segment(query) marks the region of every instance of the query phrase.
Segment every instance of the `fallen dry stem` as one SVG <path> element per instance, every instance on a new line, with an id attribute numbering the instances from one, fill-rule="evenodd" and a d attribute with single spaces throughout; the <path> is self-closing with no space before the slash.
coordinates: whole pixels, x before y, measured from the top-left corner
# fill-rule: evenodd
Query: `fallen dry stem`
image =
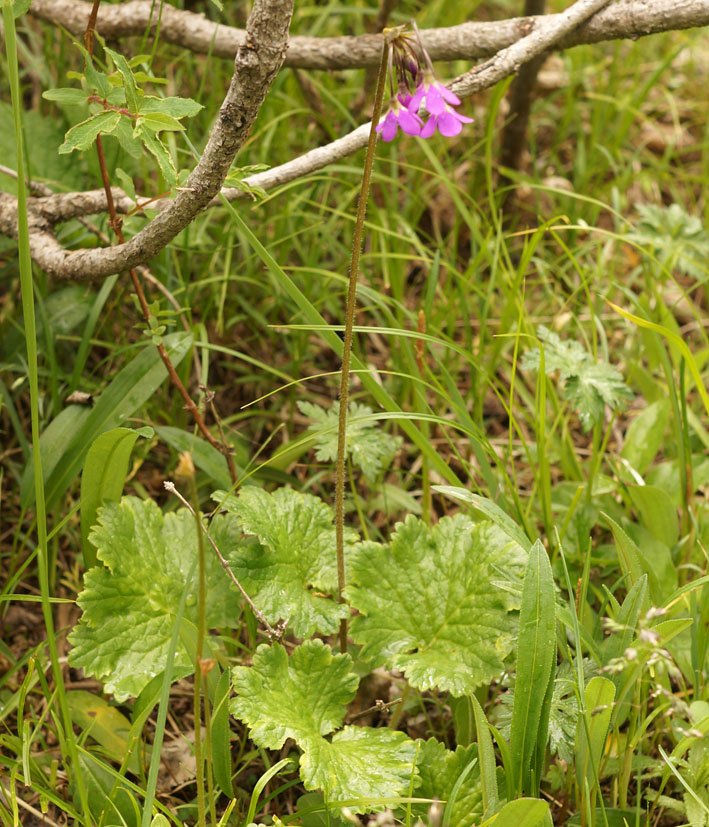
<path id="1" fill-rule="evenodd" d="M 232 571 L 228 562 L 223 556 L 202 520 L 198 519 L 199 524 L 206 538 L 215 552 L 220 563 L 234 584 L 247 602 L 256 618 L 263 624 L 267 631 L 268 636 L 273 639 L 280 639 L 285 631 L 285 626 L 280 624 L 273 628 L 263 614 L 256 606 Z M 164 488 L 169 492 L 175 495 L 196 519 L 197 515 L 191 504 L 178 490 L 172 481 L 164 481 Z"/>

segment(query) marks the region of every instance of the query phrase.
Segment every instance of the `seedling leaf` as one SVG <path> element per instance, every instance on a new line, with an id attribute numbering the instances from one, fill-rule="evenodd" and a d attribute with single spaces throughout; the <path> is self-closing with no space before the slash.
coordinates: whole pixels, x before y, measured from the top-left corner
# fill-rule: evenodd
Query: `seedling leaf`
<path id="1" fill-rule="evenodd" d="M 379 429 L 377 422 L 373 421 L 374 413 L 369 407 L 352 401 L 349 407 L 346 435 L 346 450 L 353 463 L 362 469 L 365 478 L 372 483 L 391 463 L 402 442 L 401 437 L 388 435 Z M 339 400 L 326 410 L 312 403 L 302 401 L 297 404 L 302 413 L 314 421 L 307 432 L 315 436 L 316 458 L 322 461 L 334 461 L 337 455 Z"/>
<path id="2" fill-rule="evenodd" d="M 612 409 L 623 407 L 633 396 L 617 369 L 605 362 L 595 362 L 590 354 L 577 342 L 563 340 L 556 334 L 541 324 L 537 329 L 537 334 L 544 347 L 544 364 L 546 375 L 558 371 L 563 384 L 564 398 L 571 402 L 578 411 L 584 430 L 588 431 L 595 425 L 601 423 L 606 404 Z M 522 369 L 539 370 L 541 363 L 541 349 L 535 348 L 526 353 L 521 365 Z"/>

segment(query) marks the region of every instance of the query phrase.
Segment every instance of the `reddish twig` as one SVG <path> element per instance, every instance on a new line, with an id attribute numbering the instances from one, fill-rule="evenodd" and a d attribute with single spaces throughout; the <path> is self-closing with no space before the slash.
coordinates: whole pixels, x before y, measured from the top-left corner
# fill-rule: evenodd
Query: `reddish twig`
<path id="1" fill-rule="evenodd" d="M 230 449 L 226 442 L 216 440 L 209 430 L 197 406 L 182 382 L 162 341 L 157 344 L 158 352 L 168 374 L 170 381 L 184 400 L 185 406 L 205 439 L 227 459 L 230 474 L 233 484 L 237 481 L 236 469 Z M 125 239 L 122 228 L 122 220 L 117 213 L 112 193 L 101 137 L 99 134 L 96 139 L 97 155 L 109 213 L 109 223 L 114 232 L 119 244 L 125 244 Z M 146 324 L 150 324 L 151 313 L 136 269 L 131 267 L 128 271 L 142 311 Z M 93 29 L 98 11 L 100 0 L 94 0 L 92 11 L 84 38 L 87 51 L 91 57 L 93 46 Z"/>

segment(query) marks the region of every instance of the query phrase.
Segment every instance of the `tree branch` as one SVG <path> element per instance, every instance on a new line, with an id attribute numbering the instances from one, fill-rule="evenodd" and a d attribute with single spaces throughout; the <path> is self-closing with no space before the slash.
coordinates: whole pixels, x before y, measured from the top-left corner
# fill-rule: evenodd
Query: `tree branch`
<path id="1" fill-rule="evenodd" d="M 101 278 L 148 261 L 205 207 L 219 203 L 216 197 L 236 151 L 245 139 L 285 49 L 285 32 L 282 25 L 278 45 L 272 40 L 270 50 L 257 47 L 262 30 L 255 31 L 251 44 L 237 55 L 235 74 L 217 123 L 200 162 L 177 197 L 150 203 L 160 214 L 127 243 L 118 247 L 65 252 L 52 233 L 54 223 L 106 210 L 106 198 L 102 191 L 48 195 L 29 199 L 30 239 L 33 261 L 57 278 L 79 281 Z M 496 83 L 518 70 L 523 63 L 550 49 L 622 37 L 636 38 L 654 32 L 709 24 L 709 0 L 675 0 L 671 7 L 663 0 L 618 0 L 583 23 L 584 19 L 603 3 L 599 0 L 581 0 L 562 13 L 484 25 L 497 27 L 498 32 L 526 26 L 526 36 L 496 54 L 493 58 L 454 80 L 449 86 L 463 99 Z M 245 179 L 248 184 L 270 189 L 316 171 L 365 147 L 371 125 L 365 124 L 336 141 L 314 149 L 293 160 Z M 16 238 L 17 228 L 16 198 L 0 192 L 0 233 Z M 121 189 L 112 189 L 118 212 L 134 211 L 136 205 Z M 254 93 L 241 99 L 239 90 L 250 83 L 254 75 Z M 34 0 L 32 9 L 45 7 L 49 3 L 67 3 L 67 0 Z M 269 6 L 291 9 L 291 0 L 268 0 Z M 466 24 L 446 30 L 429 30 L 428 37 L 437 32 L 451 32 L 484 24 Z M 232 201 L 243 196 L 242 191 L 225 188 L 222 193 Z M 267 0 L 259 0 L 252 14 L 262 13 Z M 450 48 L 457 57 L 459 44 L 455 34 Z M 106 9 L 125 9 L 139 0 Z M 336 39 L 360 43 L 361 38 Z M 72 7 L 80 0 L 71 0 Z"/>
<path id="2" fill-rule="evenodd" d="M 709 0 L 620 0 L 598 14 L 558 44 L 560 48 L 618 38 L 637 37 L 671 29 L 683 29 L 709 24 Z M 457 26 L 421 31 L 422 41 L 434 60 L 473 60 L 489 57 L 528 34 L 536 24 L 531 17 L 521 17 L 501 21 L 465 23 Z M 326 38 L 293 36 L 290 41 L 284 65 L 305 69 L 343 69 L 376 66 L 380 55 L 380 39 L 374 35 Z M 202 15 L 180 10 L 164 4 L 160 21 L 160 39 L 198 53 L 232 58 L 245 42 L 246 34 L 243 30 L 209 21 Z M 130 35 L 142 35 L 147 27 L 155 31 L 159 5 L 147 0 L 131 0 L 121 4 L 101 6 L 96 29 L 105 37 L 114 39 Z M 40 19 L 60 24 L 75 34 L 83 34 L 92 4 L 80 0 L 33 0 L 29 13 Z M 546 15 L 545 21 L 550 22 L 560 15 Z"/>
<path id="3" fill-rule="evenodd" d="M 77 281 L 99 278 L 124 271 L 149 260 L 162 249 L 203 210 L 218 193 L 237 152 L 246 139 L 268 90 L 282 63 L 286 52 L 293 0 L 256 0 L 247 25 L 248 37 L 236 54 L 234 73 L 216 123 L 200 160 L 177 195 L 157 217 L 126 243 L 115 247 L 69 252 L 47 239 L 46 216 L 39 213 L 34 216 L 39 234 L 33 252 L 42 268 L 52 276 Z M 3 222 L 0 217 L 0 228 L 4 232 Z"/>

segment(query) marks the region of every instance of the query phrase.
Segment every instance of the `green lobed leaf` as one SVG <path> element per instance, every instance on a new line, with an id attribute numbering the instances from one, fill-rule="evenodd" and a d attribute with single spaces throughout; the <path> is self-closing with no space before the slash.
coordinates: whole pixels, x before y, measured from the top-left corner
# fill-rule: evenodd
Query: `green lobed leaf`
<path id="1" fill-rule="evenodd" d="M 67 154 L 75 150 L 84 151 L 92 145 L 99 134 L 109 134 L 115 129 L 121 118 L 120 112 L 112 111 L 101 111 L 69 129 L 66 134 L 64 143 L 58 149 L 59 154 Z"/>
<path id="2" fill-rule="evenodd" d="M 130 112 L 135 115 L 139 110 L 139 94 L 132 70 L 128 62 L 125 57 L 104 45 L 105 52 L 110 56 L 122 78 L 126 101 Z"/>
<path id="3" fill-rule="evenodd" d="M 457 696 L 469 693 L 502 671 L 502 661 L 511 649 L 514 628 L 505 593 L 492 583 L 501 568 L 520 569 L 526 556 L 523 550 L 490 522 L 475 523 L 460 513 L 430 528 L 412 516 L 398 526 L 388 546 L 369 542 L 357 547 L 349 568 L 348 598 L 361 615 L 352 621 L 352 636 L 363 648 L 362 656 L 403 671 L 412 685 L 422 690 L 437 687 Z"/>
<path id="4" fill-rule="evenodd" d="M 250 737 L 259 746 L 271 749 L 280 749 L 287 738 L 293 738 L 302 748 L 308 740 L 329 734 L 341 724 L 348 704 L 354 697 L 359 679 L 350 671 L 352 663 L 350 656 L 345 654 L 333 654 L 331 648 L 318 639 L 305 641 L 289 655 L 281 644 L 262 644 L 257 648 L 251 667 L 236 666 L 233 671 L 233 685 L 237 694 L 230 704 L 231 713 L 250 727 Z"/>
<path id="5" fill-rule="evenodd" d="M 640 216 L 635 232 L 627 233 L 627 238 L 637 244 L 650 247 L 654 256 L 659 260 L 660 264 L 670 270 L 675 268 L 681 272 L 698 279 L 706 278 L 706 263 L 709 252 L 709 233 L 704 229 L 701 219 L 686 212 L 681 205 L 674 203 L 667 207 L 638 203 L 636 207 Z"/>
<path id="6" fill-rule="evenodd" d="M 87 96 L 85 92 L 79 89 L 71 88 L 57 88 L 43 92 L 42 97 L 47 100 L 53 101 L 65 105 L 83 105 L 87 103 Z"/>
<path id="7" fill-rule="evenodd" d="M 479 765 L 477 761 L 477 745 L 473 744 L 467 747 L 458 747 L 454 752 L 446 749 L 445 745 L 434 738 L 425 741 L 419 740 L 420 748 L 417 765 L 421 781 L 415 792 L 417 797 L 445 801 L 449 827 L 471 827 L 481 822 L 483 814 L 483 794 Z M 429 808 L 429 804 L 414 804 L 411 811 L 424 821 Z M 462 774 L 468 770 L 457 790 L 455 788 Z M 451 798 L 455 790 L 455 799 Z M 472 762 L 476 763 L 469 769 Z"/>
<path id="8" fill-rule="evenodd" d="M 182 131 L 186 128 L 176 118 L 161 112 L 154 112 L 156 113 L 141 114 L 137 121 L 138 124 L 153 132 L 157 133 L 161 131 Z"/>
<path id="9" fill-rule="evenodd" d="M 402 443 L 401 437 L 393 436 L 382 431 L 378 426 L 371 408 L 356 402 L 350 403 L 346 431 L 346 452 L 354 464 L 361 468 L 367 481 L 373 482 L 390 464 Z M 323 461 L 335 461 L 337 454 L 339 401 L 334 402 L 332 406 L 326 410 L 312 403 L 301 401 L 297 404 L 304 415 L 314 420 L 314 424 L 308 427 L 308 433 L 314 435 L 316 447 L 316 459 Z"/>
<path id="10" fill-rule="evenodd" d="M 283 488 L 270 493 L 254 486 L 246 486 L 237 497 L 218 490 L 212 497 L 228 511 L 236 515 L 244 532 L 256 536 L 260 542 L 241 546 L 230 559 L 232 569 L 260 611 L 273 623 L 287 618 L 291 630 L 298 638 L 307 638 L 316 631 L 327 634 L 336 632 L 341 618 L 350 614 L 347 606 L 336 602 L 337 578 L 333 516 L 330 507 L 314 496 Z M 346 547 L 356 540 L 356 533 L 348 529 L 345 533 Z"/>
<path id="11" fill-rule="evenodd" d="M 544 367 L 547 375 L 558 371 L 563 384 L 564 397 L 573 404 L 578 411 L 585 431 L 602 421 L 604 411 L 606 404 L 612 409 L 623 407 L 633 396 L 618 370 L 605 362 L 596 362 L 588 352 L 577 342 L 563 340 L 543 325 L 538 325 L 537 334 L 544 347 Z M 539 370 L 541 365 L 541 351 L 537 347 L 526 353 L 521 363 L 521 369 Z"/>
<path id="12" fill-rule="evenodd" d="M 353 805 L 350 809 L 356 812 L 379 809 L 377 799 L 388 798 L 405 794 L 415 773 L 416 744 L 403 733 L 386 728 L 375 728 L 348 726 L 335 734 L 330 742 L 323 737 L 311 736 L 304 744 L 304 752 L 300 760 L 301 776 L 307 790 L 319 789 L 324 792 L 327 801 L 361 799 L 361 804 Z"/>
<path id="13" fill-rule="evenodd" d="M 202 105 L 191 99 L 178 97 L 169 97 L 161 98 L 154 96 L 146 96 L 141 100 L 140 107 L 141 114 L 154 113 L 161 113 L 175 118 L 192 117 L 196 116 L 203 107 Z"/>
<path id="14" fill-rule="evenodd" d="M 99 520 L 89 537 L 105 567 L 96 567 L 85 573 L 85 586 L 77 601 L 83 612 L 81 620 L 68 637 L 73 648 L 69 656 L 69 663 L 104 682 L 106 692 L 114 694 L 119 701 L 139 694 L 149 681 L 165 667 L 175 617 L 184 585 L 198 551 L 195 518 L 185 509 L 164 516 L 154 502 L 125 496 L 120 503 L 109 503 L 99 510 Z M 234 626 L 239 616 L 240 597 L 230 584 L 214 553 L 206 556 L 207 589 L 210 598 L 207 604 L 207 627 Z M 221 516 L 211 522 L 210 533 L 220 549 L 232 548 L 240 542 L 238 527 L 234 518 Z M 195 583 L 188 600 L 184 618 L 197 623 L 197 587 Z M 175 657 L 176 668 L 193 666 L 181 642 Z"/>
<path id="15" fill-rule="evenodd" d="M 172 186 L 177 182 L 177 172 L 170 154 L 167 149 L 158 137 L 148 129 L 138 124 L 133 133 L 134 137 L 138 138 L 149 152 L 154 156 L 167 183 Z"/>
<path id="16" fill-rule="evenodd" d="M 577 409 L 585 432 L 602 421 L 605 405 L 612 409 L 621 408 L 634 397 L 623 380 L 619 371 L 608 363 L 600 362 L 586 366 L 579 374 L 567 378 L 564 388 L 564 395 Z"/>

